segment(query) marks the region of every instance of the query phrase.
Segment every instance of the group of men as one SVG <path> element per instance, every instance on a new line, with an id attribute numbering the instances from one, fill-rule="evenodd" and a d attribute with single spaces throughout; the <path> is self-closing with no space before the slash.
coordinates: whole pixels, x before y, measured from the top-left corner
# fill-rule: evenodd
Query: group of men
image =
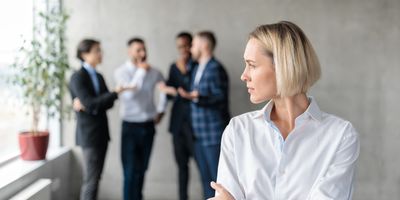
<path id="1" fill-rule="evenodd" d="M 229 89 L 229 82 L 227 74 L 223 66 L 214 56 L 214 50 L 216 46 L 216 39 L 213 33 L 209 31 L 198 32 L 193 39 L 191 34 L 186 32 L 179 33 L 176 38 L 176 44 L 179 55 L 177 60 L 170 66 L 168 79 L 165 81 L 161 72 L 148 63 L 145 42 L 139 38 L 133 38 L 128 41 L 128 51 L 129 59 L 115 71 L 115 80 L 117 87 L 114 92 L 109 92 L 102 76 L 82 58 L 82 69 L 72 75 L 70 83 L 70 89 L 73 99 L 73 105 L 77 115 L 77 144 L 82 148 L 84 163 L 84 178 L 81 193 L 81 199 L 96 199 L 98 186 L 103 167 L 109 139 L 106 111 L 112 107 L 115 100 L 120 99 L 120 114 L 122 121 L 121 157 L 124 177 L 123 196 L 125 200 L 138 200 L 143 199 L 142 191 L 146 171 L 148 167 L 155 133 L 155 127 L 161 120 L 166 110 L 168 100 L 173 102 L 169 127 L 169 132 L 172 133 L 175 158 L 178 168 L 179 192 L 179 199 L 183 200 L 188 199 L 189 161 L 192 156 L 196 161 L 201 177 L 205 199 L 214 196 L 214 192 L 209 183 L 216 180 L 221 138 L 223 131 L 230 120 L 228 95 Z M 155 105 L 155 90 L 158 90 L 160 95 Z M 78 59 L 80 54 L 78 46 Z"/>

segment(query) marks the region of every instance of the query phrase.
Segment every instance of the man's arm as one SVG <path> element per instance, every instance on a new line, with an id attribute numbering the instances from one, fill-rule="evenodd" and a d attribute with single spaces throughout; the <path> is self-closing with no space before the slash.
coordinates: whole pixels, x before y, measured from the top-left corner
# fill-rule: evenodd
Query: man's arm
<path id="1" fill-rule="evenodd" d="M 97 96 L 92 95 L 84 81 L 81 76 L 77 73 L 76 73 L 72 75 L 69 86 L 71 91 L 75 96 L 77 98 L 78 98 L 84 107 L 85 108 L 85 112 L 95 115 L 100 112 L 105 111 L 110 108 L 112 107 L 114 101 L 118 98 L 118 94 L 115 92 L 107 92 Z"/>
<path id="2" fill-rule="evenodd" d="M 130 89 L 125 91 L 121 94 L 121 98 L 126 99 L 131 99 L 136 93 L 136 92 L 140 90 L 143 84 L 144 78 L 147 72 L 146 69 L 142 68 L 138 68 L 135 73 L 133 77 L 130 77 L 128 73 L 124 70 L 125 69 L 121 67 L 116 70 L 114 74 L 114 78 L 116 83 L 121 86 Z"/>
<path id="3" fill-rule="evenodd" d="M 222 67 L 215 67 L 217 68 L 212 68 L 210 72 L 208 72 L 210 75 L 209 79 L 206 80 L 210 81 L 206 84 L 209 84 L 208 90 L 198 90 L 198 97 L 195 102 L 199 105 L 206 106 L 213 105 L 225 102 L 228 94 L 228 88 L 229 82 L 228 77 L 225 71 Z"/>
<path id="4" fill-rule="evenodd" d="M 157 113 L 158 113 L 155 119 L 155 122 L 156 124 L 160 122 L 164 114 L 168 103 L 166 94 L 162 92 L 159 93 L 159 98 L 157 104 Z M 161 73 L 159 71 L 158 74 L 157 83 L 164 82 L 164 79 Z"/>

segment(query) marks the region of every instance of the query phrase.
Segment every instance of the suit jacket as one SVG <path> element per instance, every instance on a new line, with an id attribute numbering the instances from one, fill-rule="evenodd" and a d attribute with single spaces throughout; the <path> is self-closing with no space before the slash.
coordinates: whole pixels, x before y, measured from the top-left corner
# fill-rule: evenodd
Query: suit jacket
<path id="1" fill-rule="evenodd" d="M 221 140 L 222 134 L 230 119 L 229 104 L 229 80 L 226 71 L 220 62 L 214 58 L 211 58 L 209 62 L 207 63 L 200 80 L 197 86 L 194 85 L 194 81 L 198 65 L 193 70 L 191 84 L 192 90 L 197 90 L 200 95 L 197 102 L 192 101 L 191 106 L 191 117 L 195 138 L 203 145 L 211 145 L 220 144 Z"/>
<path id="2" fill-rule="evenodd" d="M 190 100 L 183 98 L 178 94 L 174 97 L 168 95 L 168 99 L 173 101 L 172 111 L 171 112 L 169 128 L 169 132 L 173 134 L 177 134 L 181 131 L 182 123 L 188 120 L 189 123 L 191 123 L 190 118 L 191 117 L 190 112 Z M 187 74 L 182 74 L 174 62 L 170 67 L 168 80 L 166 84 L 177 89 L 181 87 L 187 91 L 189 91 L 191 82 L 190 83 L 191 77 L 191 69 L 193 66 L 194 62 L 190 60 L 187 65 Z"/>
<path id="3" fill-rule="evenodd" d="M 112 107 L 113 107 L 114 101 L 118 98 L 118 94 L 114 92 L 109 92 L 104 79 L 102 75 L 98 73 L 97 74 L 99 85 L 99 94 L 96 94 L 93 83 L 87 70 L 83 66 L 80 70 L 75 72 L 71 77 L 69 85 L 70 92 L 73 99 L 78 97 L 85 108 L 85 111 L 76 112 L 77 119 L 76 136 L 76 144 L 83 147 L 97 147 L 106 145 L 110 139 L 109 132 L 108 121 L 106 111 Z"/>

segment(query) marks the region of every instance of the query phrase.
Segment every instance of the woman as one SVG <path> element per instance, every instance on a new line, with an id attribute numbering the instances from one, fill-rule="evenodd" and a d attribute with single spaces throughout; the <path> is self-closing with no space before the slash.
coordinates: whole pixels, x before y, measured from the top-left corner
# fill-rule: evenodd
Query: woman
<path id="1" fill-rule="evenodd" d="M 80 41 L 77 51 L 77 58 L 81 61 L 82 65 L 81 69 L 77 71 L 72 75 L 69 86 L 72 98 L 74 98 L 73 107 L 76 112 L 77 119 L 76 136 L 76 144 L 82 148 L 84 168 L 84 178 L 81 191 L 80 200 L 92 200 L 97 199 L 97 195 L 98 187 L 102 172 L 108 144 L 110 138 L 109 134 L 108 121 L 106 111 L 113 107 L 114 101 L 118 98 L 118 94 L 129 88 L 118 87 L 113 91 L 109 91 L 104 80 L 103 76 L 96 71 L 96 67 L 102 62 L 102 55 L 99 41 L 88 39 Z"/>
<path id="2" fill-rule="evenodd" d="M 320 78 L 320 66 L 316 55 L 309 41 L 301 29 L 293 23 L 284 21 L 279 23 L 259 26 L 251 33 L 245 50 L 244 57 L 246 65 L 241 79 L 246 83 L 250 97 L 251 103 L 261 103 L 270 100 L 262 110 L 246 113 L 232 119 L 223 134 L 217 182 L 210 185 L 216 190 L 216 197 L 210 199 L 246 199 L 269 200 L 275 199 L 292 200 L 321 200 L 328 199 L 343 200 L 352 198 L 355 166 L 359 153 L 359 145 L 358 136 L 351 123 L 340 118 L 323 112 L 319 108 L 315 99 L 306 95 L 307 91 Z"/>
<path id="3" fill-rule="evenodd" d="M 193 155 L 193 136 L 190 117 L 190 105 L 191 101 L 180 96 L 177 91 L 180 87 L 188 91 L 190 90 L 190 85 L 191 67 L 193 64 L 190 51 L 192 40 L 192 35 L 187 32 L 181 32 L 176 37 L 176 45 L 179 55 L 177 60 L 170 66 L 169 73 L 169 77 L 166 83 L 162 82 L 159 85 L 159 90 L 169 95 L 169 99 L 173 102 L 170 119 L 169 130 L 173 137 L 173 145 L 175 160 L 178 167 L 178 182 L 179 200 L 188 200 L 189 171 L 190 173 L 189 163 L 190 159 Z"/>

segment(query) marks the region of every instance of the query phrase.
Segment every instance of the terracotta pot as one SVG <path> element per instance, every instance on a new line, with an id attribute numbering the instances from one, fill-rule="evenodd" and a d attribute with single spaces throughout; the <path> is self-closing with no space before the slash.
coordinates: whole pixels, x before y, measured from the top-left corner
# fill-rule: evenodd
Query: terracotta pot
<path id="1" fill-rule="evenodd" d="M 44 160 L 46 157 L 49 139 L 49 132 L 47 131 L 41 131 L 34 134 L 30 132 L 21 132 L 19 135 L 19 139 L 20 155 L 23 160 Z"/>

